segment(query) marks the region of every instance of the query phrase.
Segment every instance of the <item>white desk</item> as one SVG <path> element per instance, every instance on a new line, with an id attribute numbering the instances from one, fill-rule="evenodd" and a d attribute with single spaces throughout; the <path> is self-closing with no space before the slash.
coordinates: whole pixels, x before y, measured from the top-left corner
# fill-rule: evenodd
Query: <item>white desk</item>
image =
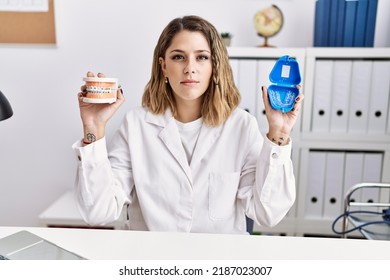
<path id="1" fill-rule="evenodd" d="M 179 233 L 130 231 L 114 230 L 81 229 L 61 228 L 44 228 L 32 227 L 28 228 L 16 227 L 0 227 L 0 238 L 4 237 L 21 230 L 27 230 L 48 240 L 66 249 L 74 252 L 88 259 L 97 260 L 124 260 L 128 259 L 149 260 L 260 260 L 338 260 L 346 259 L 351 260 L 390 260 L 390 241 L 320 238 L 282 236 L 261 236 L 239 235 Z"/>
<path id="2" fill-rule="evenodd" d="M 64 194 L 50 205 L 46 210 L 39 215 L 39 220 L 41 225 L 47 227 L 69 227 L 90 228 L 91 226 L 85 223 L 79 212 L 77 208 L 74 191 L 70 190 Z M 124 214 L 116 221 L 106 225 L 102 228 L 113 229 L 122 229 L 125 221 L 125 215 Z"/>

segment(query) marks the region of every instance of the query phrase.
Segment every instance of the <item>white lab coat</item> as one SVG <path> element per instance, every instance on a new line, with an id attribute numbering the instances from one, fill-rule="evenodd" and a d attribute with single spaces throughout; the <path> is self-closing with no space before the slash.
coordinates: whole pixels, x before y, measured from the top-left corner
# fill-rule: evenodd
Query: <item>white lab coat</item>
<path id="1" fill-rule="evenodd" d="M 246 215 L 263 226 L 274 226 L 285 216 L 295 200 L 295 181 L 291 159 L 291 143 L 285 146 L 278 146 L 260 135 L 256 118 L 241 109 L 236 109 L 224 124 L 216 128 L 210 128 L 203 123 L 190 165 L 188 161 L 180 139 L 178 128 L 170 110 L 163 115 L 154 115 L 141 107 L 130 111 L 126 116 L 120 128 L 113 138 L 107 153 L 105 137 L 82 148 L 79 141 L 72 146 L 80 158 L 76 183 L 79 208 L 84 219 L 91 224 L 104 224 L 116 220 L 120 215 L 124 205 L 128 205 L 129 228 L 136 230 L 198 232 L 221 233 L 246 233 Z"/>

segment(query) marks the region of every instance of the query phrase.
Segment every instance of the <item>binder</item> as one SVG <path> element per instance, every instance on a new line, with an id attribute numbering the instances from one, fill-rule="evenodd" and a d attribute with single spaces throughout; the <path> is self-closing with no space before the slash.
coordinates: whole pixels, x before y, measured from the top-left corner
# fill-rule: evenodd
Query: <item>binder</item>
<path id="1" fill-rule="evenodd" d="M 352 70 L 351 93 L 350 100 L 349 117 L 348 132 L 353 133 L 357 133 L 361 134 L 366 133 L 367 129 L 368 121 L 368 111 L 371 80 L 372 61 L 357 61 L 353 61 Z"/>
<path id="2" fill-rule="evenodd" d="M 367 47 L 373 47 L 374 45 L 375 30 L 376 22 L 376 18 L 377 10 L 378 0 L 371 0 L 368 2 L 367 17 L 365 35 L 365 42 L 364 46 Z"/>
<path id="3" fill-rule="evenodd" d="M 364 153 L 364 160 L 363 177 L 362 182 L 371 182 L 376 183 L 381 181 L 382 167 L 382 160 L 383 154 L 377 152 L 373 153 Z M 375 188 L 376 189 L 371 189 L 367 188 L 362 190 L 361 198 L 362 202 L 379 202 L 379 189 Z"/>
<path id="4" fill-rule="evenodd" d="M 344 180 L 344 189 L 343 196 L 344 198 L 346 194 L 351 187 L 358 183 L 362 183 L 362 178 L 364 158 L 364 154 L 361 152 L 346 152 L 345 157 Z M 359 201 L 360 199 L 360 195 L 357 191 L 352 195 L 351 200 L 355 201 Z"/>
<path id="5" fill-rule="evenodd" d="M 367 15 L 368 5 L 368 0 L 359 0 L 358 3 L 356 10 L 355 30 L 354 35 L 354 41 L 353 46 L 357 47 L 361 47 L 365 46 L 366 30 Z"/>
<path id="6" fill-rule="evenodd" d="M 259 59 L 257 68 L 258 70 L 257 94 L 258 98 L 257 107 L 257 119 L 259 124 L 260 130 L 263 133 L 267 133 L 269 127 L 268 122 L 266 118 L 264 105 L 261 93 L 261 86 L 264 86 L 263 85 L 268 87 L 270 84 L 269 75 L 276 61 L 276 59 Z"/>
<path id="7" fill-rule="evenodd" d="M 346 47 L 353 47 L 354 45 L 355 24 L 358 4 L 358 0 L 347 0 L 349 1 L 345 1 L 345 13 L 344 24 L 344 28 L 343 35 L 344 33 L 343 42 L 343 46 Z"/>
<path id="8" fill-rule="evenodd" d="M 317 60 L 315 67 L 314 87 L 313 94 L 313 101 L 312 124 L 312 132 L 328 132 L 330 123 L 330 111 L 332 88 L 332 82 L 333 60 Z"/>
<path id="9" fill-rule="evenodd" d="M 346 4 L 345 0 L 339 0 L 335 1 L 335 0 L 332 2 L 337 3 L 338 9 L 337 20 L 336 39 L 335 46 L 338 47 L 342 47 L 344 43 L 344 35 L 345 15 L 345 8 Z"/>
<path id="10" fill-rule="evenodd" d="M 324 218 L 335 219 L 342 211 L 343 199 L 344 163 L 344 152 L 327 152 L 326 167 L 325 179 L 324 198 L 324 209 L 323 216 Z"/>
<path id="11" fill-rule="evenodd" d="M 389 113 L 389 107 L 390 77 L 390 61 L 374 61 L 372 68 L 372 81 L 371 83 L 370 98 L 368 116 L 368 134 L 386 134 L 386 125 L 387 117 Z"/>
<path id="12" fill-rule="evenodd" d="M 239 89 L 241 96 L 241 101 L 239 107 L 246 110 L 253 115 L 256 116 L 257 92 L 257 61 L 252 59 L 238 59 L 238 83 Z"/>
<path id="13" fill-rule="evenodd" d="M 328 46 L 329 23 L 330 17 L 330 1 L 332 0 L 317 0 L 315 4 L 315 16 L 314 39 L 314 46 L 319 47 L 324 47 Z"/>
<path id="14" fill-rule="evenodd" d="M 338 60 L 334 62 L 333 80 L 332 99 L 330 127 L 330 132 L 335 133 L 346 133 L 347 131 L 348 120 L 349 110 L 350 88 L 351 84 L 352 64 L 352 60 Z"/>
<path id="15" fill-rule="evenodd" d="M 374 42 L 375 29 L 378 0 L 316 0 L 315 6 L 314 47 L 327 47 L 331 46 L 342 47 L 372 47 Z"/>
<path id="16" fill-rule="evenodd" d="M 330 2 L 330 13 L 329 28 L 328 45 L 326 46 L 332 47 L 336 46 L 337 36 L 337 32 L 339 24 L 343 21 L 343 17 L 341 17 L 341 21 L 340 23 L 339 12 L 339 5 L 338 0 L 333 0 L 331 1 Z"/>
<path id="17" fill-rule="evenodd" d="M 308 176 L 307 187 L 304 216 L 307 218 L 318 218 L 322 217 L 323 211 L 323 198 L 325 182 L 326 160 L 326 152 L 320 151 L 310 151 L 309 153 Z"/>

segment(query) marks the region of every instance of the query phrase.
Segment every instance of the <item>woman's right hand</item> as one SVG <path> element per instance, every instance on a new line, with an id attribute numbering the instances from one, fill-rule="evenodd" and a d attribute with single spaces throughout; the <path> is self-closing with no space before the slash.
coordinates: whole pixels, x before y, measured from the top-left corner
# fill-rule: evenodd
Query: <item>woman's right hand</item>
<path id="1" fill-rule="evenodd" d="M 109 104 L 99 104 L 83 102 L 83 98 L 85 97 L 86 93 L 86 87 L 84 84 L 81 88 L 81 92 L 78 93 L 78 98 L 81 118 L 82 120 L 84 132 L 84 143 L 88 144 L 104 137 L 105 133 L 105 128 L 107 123 L 118 109 L 122 105 L 125 100 L 121 90 L 122 89 L 118 88 L 117 93 L 117 99 L 115 103 Z M 91 71 L 87 72 L 87 77 L 95 77 Z M 100 77 L 105 77 L 103 73 L 98 73 L 97 76 Z"/>

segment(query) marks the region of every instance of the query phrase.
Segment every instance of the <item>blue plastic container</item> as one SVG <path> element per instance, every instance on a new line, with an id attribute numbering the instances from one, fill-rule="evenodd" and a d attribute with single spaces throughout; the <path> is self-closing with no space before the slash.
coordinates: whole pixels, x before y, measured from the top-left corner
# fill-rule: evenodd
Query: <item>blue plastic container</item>
<path id="1" fill-rule="evenodd" d="M 269 75 L 269 79 L 273 84 L 268 87 L 268 95 L 271 106 L 274 109 L 279 110 L 285 113 L 290 111 L 293 109 L 295 102 L 295 98 L 299 95 L 299 90 L 297 87 L 301 82 L 301 77 L 298 62 L 294 59 L 286 55 L 278 59 Z"/>

